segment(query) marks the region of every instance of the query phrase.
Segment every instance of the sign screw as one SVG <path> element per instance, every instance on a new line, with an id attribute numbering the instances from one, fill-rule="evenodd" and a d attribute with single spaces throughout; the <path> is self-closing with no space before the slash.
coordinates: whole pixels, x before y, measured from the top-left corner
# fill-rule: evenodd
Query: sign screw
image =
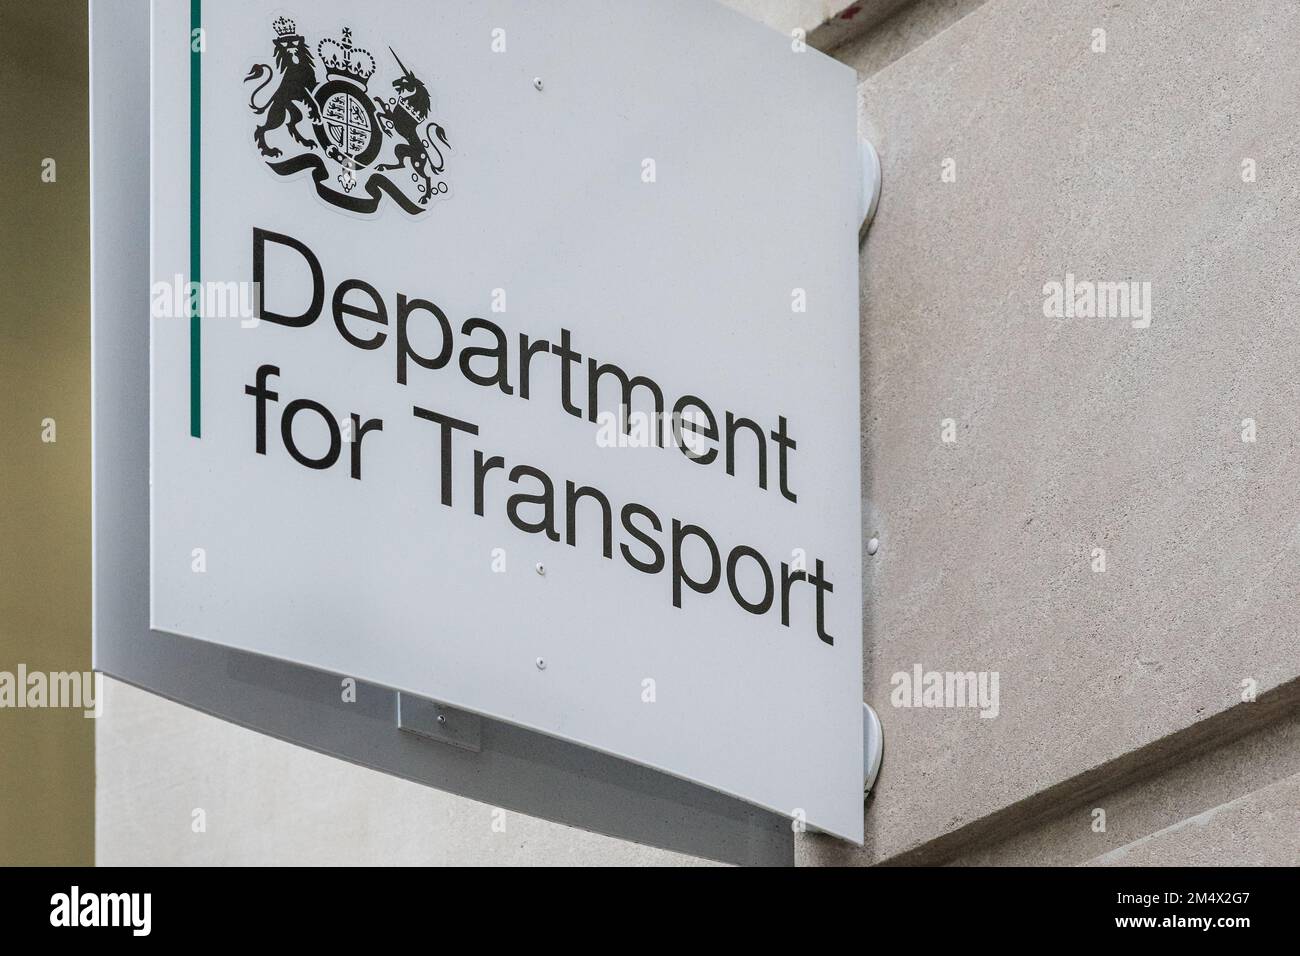
<path id="1" fill-rule="evenodd" d="M 867 544 L 867 554 L 870 556 L 875 556 L 878 552 L 880 543 L 878 538 L 873 537 Z"/>
<path id="2" fill-rule="evenodd" d="M 544 576 L 546 572 L 546 569 L 543 563 L 538 563 L 535 567 L 537 574 Z"/>
<path id="3" fill-rule="evenodd" d="M 533 79 L 533 84 L 536 90 L 542 91 L 544 86 L 543 81 L 541 77 L 537 77 Z"/>
<path id="4" fill-rule="evenodd" d="M 544 671 L 547 665 L 544 658 L 540 657 L 536 659 L 536 665 L 538 669 Z"/>
<path id="5" fill-rule="evenodd" d="M 439 714 L 436 721 L 440 724 L 446 724 L 447 719 L 445 714 Z"/>

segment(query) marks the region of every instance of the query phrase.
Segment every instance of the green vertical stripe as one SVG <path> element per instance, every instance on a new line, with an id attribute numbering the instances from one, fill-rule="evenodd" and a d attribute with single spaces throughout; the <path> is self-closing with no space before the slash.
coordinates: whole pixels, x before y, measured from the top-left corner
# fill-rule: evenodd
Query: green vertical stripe
<path id="1" fill-rule="evenodd" d="M 202 15 L 202 0 L 191 0 L 190 73 L 190 269 L 192 288 L 198 288 L 201 272 L 201 81 L 202 75 L 199 37 Z M 189 297 L 190 339 L 190 413 L 192 437 L 201 438 L 201 323 L 198 297 Z"/>

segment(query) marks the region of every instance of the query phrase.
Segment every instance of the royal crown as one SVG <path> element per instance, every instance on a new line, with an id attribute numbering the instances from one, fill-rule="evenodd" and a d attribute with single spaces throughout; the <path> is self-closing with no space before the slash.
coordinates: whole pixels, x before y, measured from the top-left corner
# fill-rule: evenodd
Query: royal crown
<path id="1" fill-rule="evenodd" d="M 321 62 L 329 73 L 358 81 L 363 85 L 376 71 L 376 61 L 368 51 L 353 46 L 351 28 L 343 28 L 341 40 L 325 39 L 318 46 L 318 53 Z"/>
<path id="2" fill-rule="evenodd" d="M 273 21 L 273 28 L 278 37 L 286 37 L 296 34 L 296 23 L 291 19 L 282 16 Z"/>

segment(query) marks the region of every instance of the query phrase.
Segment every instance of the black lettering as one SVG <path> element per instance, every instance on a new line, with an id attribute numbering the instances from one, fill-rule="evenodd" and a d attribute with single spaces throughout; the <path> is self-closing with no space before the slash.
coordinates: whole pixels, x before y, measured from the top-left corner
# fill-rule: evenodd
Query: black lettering
<path id="1" fill-rule="evenodd" d="M 513 390 L 508 380 L 508 347 L 505 335 L 499 327 L 490 321 L 479 318 L 471 318 L 462 325 L 462 333 L 468 337 L 479 328 L 491 332 L 496 340 L 492 348 L 474 347 L 466 347 L 462 349 L 460 357 L 460 368 L 465 378 L 478 385 L 485 387 L 498 386 L 505 395 L 513 395 Z M 493 374 L 489 376 L 480 375 L 474 372 L 471 366 L 471 361 L 479 357 L 496 359 L 496 368 Z"/>
<path id="2" fill-rule="evenodd" d="M 586 497 L 596 501 L 601 507 L 603 514 L 603 553 L 605 558 L 610 559 L 613 555 L 612 532 L 612 510 L 608 498 L 597 489 L 589 487 L 578 488 L 573 481 L 568 481 L 566 487 L 566 510 L 567 544 L 576 548 L 576 514 L 579 500 Z"/>
<path id="3" fill-rule="evenodd" d="M 675 445 L 690 459 L 702 465 L 710 465 L 717 458 L 718 450 L 714 448 L 698 453 L 694 452 L 683 435 L 683 429 L 711 441 L 716 441 L 719 436 L 717 421 L 715 415 L 703 400 L 688 394 L 679 399 L 673 410 L 673 422 Z M 690 416 L 690 420 L 684 419 L 684 413 L 692 408 L 701 410 L 708 423 L 702 427 L 698 422 L 693 420 L 696 416 Z"/>
<path id="4" fill-rule="evenodd" d="M 780 416 L 778 429 L 772 433 L 772 437 L 779 450 L 779 482 L 782 495 L 792 502 L 797 502 L 797 496 L 790 491 L 788 481 L 788 468 L 787 451 L 797 450 L 797 443 L 787 435 L 787 418 Z"/>
<path id="5" fill-rule="evenodd" d="M 352 316 L 385 326 L 388 322 L 387 310 L 378 291 L 372 286 L 364 281 L 353 279 L 341 283 L 335 291 L 332 302 L 333 319 L 341 336 L 352 345 L 360 349 L 369 351 L 381 348 L 387 339 L 386 332 L 377 331 L 372 338 L 366 339 L 356 335 L 346 326 L 345 317 Z M 346 299 L 349 292 L 362 292 L 369 298 L 372 308 L 367 308 L 348 303 Z"/>
<path id="6" fill-rule="evenodd" d="M 581 362 L 583 356 L 570 348 L 571 332 L 566 329 L 561 329 L 561 344 L 551 346 L 551 352 L 561 358 L 561 396 L 562 404 L 566 412 L 575 417 L 582 418 L 582 411 L 573 404 L 571 397 L 572 373 L 572 368 L 575 363 Z"/>
<path id="7" fill-rule="evenodd" d="M 774 596 L 774 585 L 772 573 L 767 563 L 760 553 L 751 547 L 745 546 L 738 546 L 730 553 L 727 564 L 727 578 L 729 590 L 737 604 L 749 613 L 756 615 L 763 615 L 772 607 Z M 746 600 L 740 591 L 736 577 L 736 570 L 739 562 L 742 557 L 748 557 L 757 563 L 763 574 L 765 583 L 763 597 L 758 603 L 751 603 Z"/>
<path id="8" fill-rule="evenodd" d="M 477 516 L 483 517 L 485 513 L 484 490 L 487 476 L 491 471 L 505 468 L 505 461 L 503 457 L 496 456 L 486 460 L 483 452 L 475 450 L 475 512 Z"/>
<path id="9" fill-rule="evenodd" d="M 379 419 L 370 419 L 363 424 L 359 415 L 354 412 L 351 416 L 352 428 L 351 459 L 351 478 L 361 481 L 362 473 L 362 443 L 365 435 L 372 431 L 383 431 L 383 421 Z"/>
<path id="10" fill-rule="evenodd" d="M 277 366 L 263 365 L 257 371 L 255 386 L 245 386 L 245 392 L 256 399 L 256 453 L 260 455 L 266 455 L 266 402 L 278 401 L 279 394 L 268 389 L 267 380 L 272 376 L 280 376 L 280 370 Z"/>
<path id="11" fill-rule="evenodd" d="M 636 540 L 650 549 L 654 560 L 647 562 L 643 561 L 634 556 L 627 544 L 621 544 L 620 549 L 625 561 L 635 569 L 647 574 L 656 574 L 662 572 L 665 566 L 665 553 L 657 542 L 645 532 L 635 526 L 632 520 L 635 515 L 647 518 L 656 532 L 662 532 L 662 525 L 657 515 L 646 506 L 629 502 L 621 511 L 621 519 L 624 529 Z"/>
<path id="12" fill-rule="evenodd" d="M 663 434 L 662 421 L 664 410 L 664 399 L 660 387 L 650 378 L 643 376 L 632 378 L 619 366 L 612 364 L 599 364 L 596 359 L 590 359 L 588 365 L 588 417 L 590 422 L 597 423 L 599 407 L 599 382 L 603 376 L 612 374 L 621 384 L 621 399 L 620 408 L 624 434 L 628 434 L 628 425 L 633 393 L 636 388 L 644 388 L 651 392 L 654 402 L 655 446 L 663 448 Z"/>
<path id="13" fill-rule="evenodd" d="M 818 635 L 821 640 L 829 645 L 834 645 L 834 638 L 826 633 L 824 618 L 824 605 L 825 595 L 834 591 L 833 585 L 824 578 L 824 563 L 820 559 L 815 562 L 816 573 L 808 577 L 809 582 L 817 589 L 816 608 L 816 626 Z"/>
<path id="14" fill-rule="evenodd" d="M 507 504 L 507 515 L 512 524 L 521 530 L 531 534 L 544 533 L 551 541 L 560 542 L 560 533 L 555 529 L 554 490 L 550 477 L 539 469 L 528 466 L 518 466 L 510 473 L 510 481 L 518 485 L 522 478 L 528 477 L 537 480 L 543 489 L 537 495 L 517 494 L 510 497 Z M 519 514 L 520 508 L 531 503 L 543 506 L 544 518 L 538 522 L 527 522 Z"/>
<path id="15" fill-rule="evenodd" d="M 316 256 L 300 241 L 291 237 L 255 227 L 253 231 L 253 277 L 257 292 L 257 317 L 270 322 L 294 328 L 308 327 L 318 318 L 324 301 L 324 281 L 322 269 Z M 297 251 L 306 262 L 311 272 L 313 284 L 313 297 L 307 310 L 298 316 L 287 316 L 266 309 L 265 244 L 269 241 Z"/>
<path id="16" fill-rule="evenodd" d="M 735 436 L 740 429 L 748 429 L 758 438 L 758 457 L 759 461 L 758 484 L 761 489 L 767 490 L 767 462 L 766 435 L 756 422 L 745 418 L 738 418 L 728 411 L 726 417 L 726 471 L 729 476 L 735 476 Z"/>
<path id="17" fill-rule="evenodd" d="M 441 369 L 449 363 L 452 353 L 452 329 L 446 316 L 439 307 L 430 302 L 418 299 L 408 300 L 405 295 L 399 293 L 397 319 L 397 383 L 407 385 L 407 361 L 412 360 L 420 367 L 431 370 Z M 442 346 L 438 354 L 432 358 L 422 356 L 411 347 L 407 329 L 410 316 L 418 310 L 432 314 L 439 324 L 442 336 Z"/>
<path id="18" fill-rule="evenodd" d="M 681 608 L 682 582 L 698 593 L 707 594 L 715 590 L 720 580 L 721 574 L 720 556 L 716 544 L 706 531 L 696 525 L 684 525 L 674 518 L 672 534 L 673 570 L 673 603 L 675 608 Z M 682 545 L 689 537 L 696 537 L 704 542 L 711 554 L 711 567 L 709 576 L 703 581 L 697 581 L 689 576 L 683 564 Z"/>
<path id="19" fill-rule="evenodd" d="M 452 432 L 458 431 L 477 436 L 480 428 L 472 424 L 415 406 L 412 413 L 417 417 L 440 425 L 441 451 L 441 498 L 443 506 L 453 507 L 452 454 Z"/>
<path id="20" fill-rule="evenodd" d="M 531 342 L 529 336 L 521 333 L 520 338 L 521 355 L 520 360 L 520 374 L 519 393 L 520 397 L 526 400 L 530 398 L 530 377 L 531 365 L 534 355 L 538 353 L 545 353 L 551 350 L 552 344 L 546 340 Z"/>
<path id="21" fill-rule="evenodd" d="M 289 403 L 285 408 L 281 423 L 282 438 L 286 448 L 294 459 L 300 464 L 315 470 L 326 470 L 332 467 L 337 461 L 341 452 L 341 435 L 339 426 L 332 413 L 321 404 L 310 400 L 301 399 Z M 314 411 L 327 425 L 330 436 L 330 448 L 323 457 L 314 459 L 302 453 L 295 443 L 293 432 L 293 423 L 299 413 L 306 410 Z"/>
<path id="22" fill-rule="evenodd" d="M 790 593 L 793 583 L 800 581 L 807 582 L 807 572 L 803 570 L 791 571 L 787 564 L 781 563 L 782 623 L 785 627 L 790 627 Z"/>

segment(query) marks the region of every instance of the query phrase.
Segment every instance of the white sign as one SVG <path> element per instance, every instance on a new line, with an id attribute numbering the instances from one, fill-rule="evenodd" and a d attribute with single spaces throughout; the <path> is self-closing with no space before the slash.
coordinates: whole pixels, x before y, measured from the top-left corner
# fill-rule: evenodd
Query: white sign
<path id="1" fill-rule="evenodd" d="M 152 627 L 365 680 L 553 735 L 709 786 L 851 840 L 862 840 L 861 600 L 855 75 L 709 1 L 430 4 L 409 0 L 369 3 L 155 2 L 153 20 L 151 599 Z"/>

